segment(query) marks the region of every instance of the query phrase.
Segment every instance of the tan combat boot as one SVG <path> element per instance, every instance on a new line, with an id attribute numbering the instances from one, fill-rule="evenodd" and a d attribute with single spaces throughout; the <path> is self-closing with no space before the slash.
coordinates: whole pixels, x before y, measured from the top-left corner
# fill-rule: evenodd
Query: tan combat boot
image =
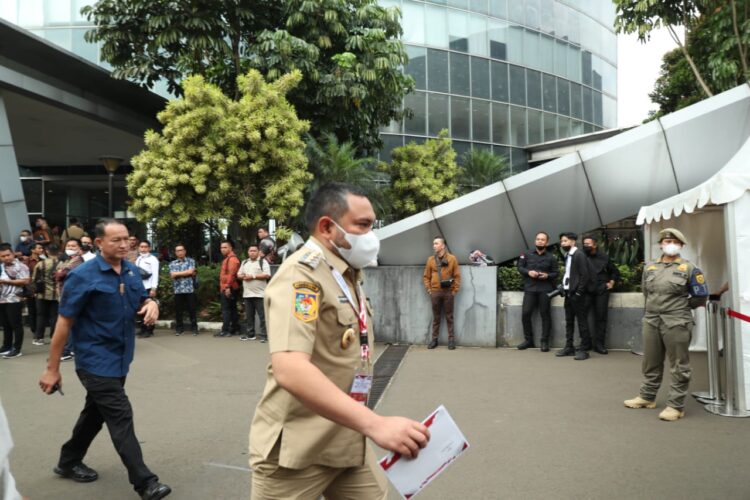
<path id="1" fill-rule="evenodd" d="M 675 421 L 683 417 L 685 413 L 682 411 L 669 406 L 667 406 L 659 415 L 659 419 L 666 421 Z"/>
<path id="2" fill-rule="evenodd" d="M 624 401 L 624 405 L 629 408 L 633 408 L 637 409 L 642 408 L 652 409 L 656 407 L 656 403 L 653 401 L 649 401 L 644 399 L 639 396 L 635 397 L 635 398 Z"/>

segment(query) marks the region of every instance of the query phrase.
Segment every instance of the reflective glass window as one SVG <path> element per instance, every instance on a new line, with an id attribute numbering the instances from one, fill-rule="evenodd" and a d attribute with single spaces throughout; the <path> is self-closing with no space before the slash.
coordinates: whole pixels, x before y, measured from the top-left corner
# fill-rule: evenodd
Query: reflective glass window
<path id="1" fill-rule="evenodd" d="M 471 148 L 472 144 L 470 142 L 458 141 L 453 141 L 452 146 L 456 154 L 456 162 L 459 166 L 464 164 L 468 154 L 471 152 Z"/>
<path id="2" fill-rule="evenodd" d="M 540 70 L 550 73 L 555 73 L 554 60 L 554 53 L 555 47 L 553 38 L 546 35 L 542 35 L 540 41 Z"/>
<path id="3" fill-rule="evenodd" d="M 547 113 L 543 113 L 543 131 L 544 135 L 543 137 L 545 142 L 553 141 L 558 139 L 557 130 L 557 117 L 555 114 Z"/>
<path id="4" fill-rule="evenodd" d="M 492 142 L 500 144 L 510 144 L 510 139 L 509 106 L 504 104 L 492 103 Z"/>
<path id="5" fill-rule="evenodd" d="M 567 50 L 567 78 L 572 81 L 581 82 L 581 53 L 579 47 L 572 45 L 568 45 Z"/>
<path id="6" fill-rule="evenodd" d="M 387 126 L 380 127 L 380 134 L 386 134 L 390 133 L 393 134 L 398 134 L 403 133 L 402 126 L 402 121 L 391 120 Z"/>
<path id="7" fill-rule="evenodd" d="M 466 98 L 454 97 L 450 97 L 451 105 L 451 136 L 456 139 L 463 139 L 470 140 L 470 100 Z"/>
<path id="8" fill-rule="evenodd" d="M 525 150 L 521 148 L 511 148 L 511 171 L 514 175 L 522 172 L 528 169 L 528 156 Z"/>
<path id="9" fill-rule="evenodd" d="M 88 43 L 84 40 L 84 36 L 88 28 L 79 28 L 77 29 L 72 29 L 72 51 L 87 60 L 95 64 L 98 63 L 98 48 L 96 44 L 92 43 Z"/>
<path id="10" fill-rule="evenodd" d="M 555 29 L 555 33 L 557 37 L 567 40 L 569 31 L 568 24 L 568 13 L 570 9 L 559 1 L 556 1 L 554 7 Z"/>
<path id="11" fill-rule="evenodd" d="M 542 31 L 546 33 L 554 33 L 555 29 L 554 10 L 554 0 L 541 0 L 540 9 L 540 26 Z"/>
<path id="12" fill-rule="evenodd" d="M 602 60 L 602 90 L 606 93 L 615 96 L 617 95 L 617 71 L 615 67 L 608 63 Z"/>
<path id="13" fill-rule="evenodd" d="M 434 49 L 427 49 L 427 89 L 439 92 L 449 92 L 449 75 L 448 52 Z"/>
<path id="14" fill-rule="evenodd" d="M 555 54 L 554 63 L 555 69 L 554 73 L 561 76 L 566 76 L 568 71 L 567 66 L 567 62 L 568 44 L 555 40 Z"/>
<path id="15" fill-rule="evenodd" d="M 613 63 L 617 63 L 617 36 L 613 33 L 608 30 L 604 29 L 602 31 L 603 42 L 602 40 L 602 53 L 605 58 Z"/>
<path id="16" fill-rule="evenodd" d="M 404 108 L 411 110 L 413 114 L 411 118 L 406 118 L 404 124 L 404 129 L 407 134 L 414 134 L 425 135 L 427 114 L 426 109 L 426 94 L 423 92 L 414 92 L 404 97 Z"/>
<path id="17" fill-rule="evenodd" d="M 469 17 L 467 13 L 461 11 L 449 10 L 448 15 L 448 26 L 449 48 L 456 51 L 467 52 L 469 45 L 468 41 L 469 33 Z"/>
<path id="18" fill-rule="evenodd" d="M 403 33 L 402 40 L 407 43 L 425 44 L 425 25 L 424 4 L 409 1 L 405 1 L 402 6 L 402 20 L 401 24 L 403 28 Z"/>
<path id="19" fill-rule="evenodd" d="M 404 139 L 405 144 L 409 145 L 410 144 L 422 145 L 424 142 L 428 139 L 424 137 L 410 136 L 405 136 Z"/>
<path id="20" fill-rule="evenodd" d="M 593 107 L 592 90 L 587 87 L 583 87 L 582 93 L 583 99 L 583 117 L 585 121 L 589 122 L 593 122 L 594 115 L 593 111 Z"/>
<path id="21" fill-rule="evenodd" d="M 405 50 L 409 59 L 409 61 L 405 68 L 405 73 L 413 77 L 416 84 L 416 88 L 422 90 L 426 88 L 426 49 L 423 47 L 418 47 L 407 45 L 405 45 Z"/>
<path id="22" fill-rule="evenodd" d="M 525 24 L 530 27 L 537 29 L 539 29 L 540 25 L 540 0 L 525 0 Z M 518 1 L 519 4 L 523 2 Z"/>
<path id="23" fill-rule="evenodd" d="M 603 95 L 599 92 L 593 91 L 593 103 L 594 123 L 597 125 L 603 125 Z"/>
<path id="24" fill-rule="evenodd" d="M 617 123 L 617 104 L 615 100 L 605 95 L 603 98 L 603 126 L 606 128 L 612 128 L 616 127 Z"/>
<path id="25" fill-rule="evenodd" d="M 473 144 L 472 142 L 472 149 L 474 152 L 483 151 L 490 153 L 492 153 L 492 147 L 490 144 L 486 144 L 474 142 Z"/>
<path id="26" fill-rule="evenodd" d="M 496 101 L 508 102 L 509 98 L 508 67 L 507 63 L 503 63 L 492 61 L 491 64 L 491 98 Z"/>
<path id="27" fill-rule="evenodd" d="M 379 157 L 381 161 L 387 162 L 391 162 L 392 158 L 391 154 L 393 149 L 403 146 L 403 136 L 397 135 L 381 135 L 381 139 L 383 146 L 379 153 Z"/>
<path id="28" fill-rule="evenodd" d="M 592 56 L 591 52 L 585 50 L 581 52 L 581 65 L 582 83 L 591 86 L 592 84 Z"/>
<path id="29" fill-rule="evenodd" d="M 525 146 L 528 144 L 526 132 L 526 109 L 521 107 L 511 106 L 510 109 L 510 121 L 511 125 L 510 130 L 511 138 L 511 145 L 518 146 Z"/>
<path id="30" fill-rule="evenodd" d="M 448 48 L 447 12 L 445 8 L 431 5 L 425 5 L 425 16 L 426 24 L 425 35 L 426 45 L 443 48 Z"/>
<path id="31" fill-rule="evenodd" d="M 53 29 L 55 28 L 45 30 L 45 37 L 48 41 L 61 47 L 69 51 L 73 50 L 72 49 L 72 41 L 71 32 L 72 30 L 67 28 L 63 29 Z"/>
<path id="32" fill-rule="evenodd" d="M 511 0 L 508 5 L 509 9 L 509 19 L 515 23 L 521 25 L 525 23 L 525 13 L 524 4 L 523 0 Z"/>
<path id="33" fill-rule="evenodd" d="M 44 0 L 23 0 L 18 3 L 18 25 L 25 27 L 40 27 L 44 25 Z"/>
<path id="34" fill-rule="evenodd" d="M 472 140 L 486 142 L 490 142 L 490 102 L 488 101 L 474 99 L 472 102 Z"/>
<path id="35" fill-rule="evenodd" d="M 528 134 L 528 144 L 538 144 L 543 142 L 542 116 L 542 112 L 529 109 L 527 112 Z"/>
<path id="36" fill-rule="evenodd" d="M 470 11 L 486 14 L 488 13 L 488 0 L 470 0 Z"/>
<path id="37" fill-rule="evenodd" d="M 527 106 L 538 109 L 542 109 L 542 92 L 541 73 L 533 70 L 527 70 L 526 74 L 527 94 Z"/>
<path id="38" fill-rule="evenodd" d="M 584 134 L 583 126 L 583 122 L 576 120 L 571 120 L 571 134 L 573 137 Z"/>
<path id="39" fill-rule="evenodd" d="M 508 0 L 489 0 L 490 15 L 504 19 L 508 19 L 507 8 L 507 4 Z"/>
<path id="40" fill-rule="evenodd" d="M 510 102 L 516 104 L 524 106 L 526 105 L 526 91 L 525 72 L 524 68 L 510 64 L 509 69 L 510 91 Z"/>
<path id="41" fill-rule="evenodd" d="M 597 90 L 602 90 L 602 81 L 603 63 L 601 59 L 593 54 L 592 59 L 592 87 Z"/>
<path id="42" fill-rule="evenodd" d="M 588 123 L 584 123 L 584 133 L 586 134 L 591 133 L 594 131 L 594 127 L 592 124 Z"/>
<path id="43" fill-rule="evenodd" d="M 471 15 L 470 21 L 469 52 L 476 55 L 489 56 L 488 45 L 487 17 L 483 16 Z"/>
<path id="44" fill-rule="evenodd" d="M 450 92 L 453 94 L 470 95 L 471 91 L 470 86 L 470 81 L 469 56 L 464 54 L 450 53 Z"/>
<path id="45" fill-rule="evenodd" d="M 71 20 L 71 7 L 70 0 L 46 0 L 44 9 L 45 11 L 45 25 L 51 25 L 70 24 Z"/>
<path id="46" fill-rule="evenodd" d="M 428 96 L 428 134 L 432 136 L 437 136 L 442 129 L 450 130 L 449 119 L 449 98 L 447 95 L 430 93 Z"/>
<path id="47" fill-rule="evenodd" d="M 546 111 L 555 112 L 557 111 L 556 100 L 556 96 L 555 77 L 551 75 L 544 74 L 542 78 L 543 92 L 543 109 Z"/>
<path id="48" fill-rule="evenodd" d="M 511 162 L 510 155 L 510 150 L 507 146 L 503 146 L 493 145 L 493 154 L 504 159 L 509 166 Z"/>
<path id="49" fill-rule="evenodd" d="M 567 36 L 569 41 L 573 43 L 579 44 L 581 43 L 580 28 L 580 14 L 570 9 L 567 19 Z M 600 0 L 596 0 L 598 4 L 605 3 Z"/>
<path id="50" fill-rule="evenodd" d="M 558 113 L 569 116 L 570 114 L 570 86 L 569 81 L 558 78 L 557 81 L 557 99 Z"/>
<path id="51" fill-rule="evenodd" d="M 449 6 L 458 8 L 466 10 L 468 7 L 468 0 L 447 0 L 447 5 Z"/>
<path id="52" fill-rule="evenodd" d="M 524 29 L 519 26 L 509 25 L 507 49 L 507 61 L 523 64 L 525 62 L 523 59 L 523 51 Z"/>
<path id="53" fill-rule="evenodd" d="M 567 138 L 571 136 L 571 122 L 570 118 L 558 116 L 558 135 L 559 139 L 563 139 Z"/>
<path id="54" fill-rule="evenodd" d="M 490 99 L 490 61 L 484 58 L 472 57 L 471 60 L 471 78 L 472 96 L 486 99 Z"/>
<path id="55" fill-rule="evenodd" d="M 490 19 L 489 24 L 489 35 L 490 57 L 502 60 L 507 60 L 507 48 L 508 28 L 508 24 L 504 22 Z"/>
<path id="56" fill-rule="evenodd" d="M 43 211 L 42 201 L 43 195 L 43 181 L 40 179 L 22 179 L 22 187 L 27 208 L 27 212 L 34 213 L 42 213 Z"/>
<path id="57" fill-rule="evenodd" d="M 86 6 L 95 4 L 95 0 L 72 0 L 72 13 L 73 21 L 79 24 L 89 24 L 90 22 L 81 13 L 81 9 Z"/>
<path id="58" fill-rule="evenodd" d="M 579 84 L 571 83 L 570 86 L 570 94 L 571 116 L 579 119 L 583 118 L 582 104 L 581 87 Z"/>
<path id="59" fill-rule="evenodd" d="M 523 43 L 524 53 L 524 61 L 526 66 L 537 69 L 540 68 L 541 63 L 540 52 L 540 41 L 538 32 L 530 30 L 524 30 L 524 39 Z"/>

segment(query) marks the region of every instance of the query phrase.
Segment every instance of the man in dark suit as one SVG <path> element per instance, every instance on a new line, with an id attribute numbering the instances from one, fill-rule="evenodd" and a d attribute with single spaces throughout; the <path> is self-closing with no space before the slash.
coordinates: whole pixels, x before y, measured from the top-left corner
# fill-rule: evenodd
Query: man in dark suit
<path id="1" fill-rule="evenodd" d="M 556 353 L 558 357 L 574 355 L 576 360 L 585 360 L 589 358 L 588 352 L 591 348 L 591 337 L 588 327 L 586 301 L 586 293 L 590 291 L 592 275 L 589 260 L 583 252 L 576 247 L 577 235 L 571 232 L 560 233 L 560 246 L 565 255 L 565 273 L 562 280 L 562 284 L 565 291 L 566 341 L 565 347 Z M 577 348 L 573 348 L 574 338 L 574 327 L 577 319 L 578 325 L 580 342 Z"/>

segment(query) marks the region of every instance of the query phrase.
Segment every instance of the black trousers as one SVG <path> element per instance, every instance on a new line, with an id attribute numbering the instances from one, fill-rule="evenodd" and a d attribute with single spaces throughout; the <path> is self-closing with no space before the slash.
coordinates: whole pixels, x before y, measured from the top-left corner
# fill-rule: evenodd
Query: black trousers
<path id="1" fill-rule="evenodd" d="M 22 347 L 24 334 L 22 314 L 23 302 L 5 303 L 0 304 L 0 323 L 4 329 L 3 347 L 12 347 L 20 351 Z"/>
<path id="2" fill-rule="evenodd" d="M 599 294 L 587 294 L 587 311 L 591 311 L 593 309 L 595 320 L 595 329 L 592 335 L 594 343 L 602 346 L 606 346 L 606 333 L 609 303 L 609 291 Z"/>
<path id="3" fill-rule="evenodd" d="M 534 309 L 538 306 L 542 322 L 542 328 L 541 341 L 549 341 L 551 329 L 551 300 L 547 296 L 547 292 L 524 292 L 522 311 L 522 321 L 524 336 L 525 340 L 533 341 L 532 316 Z"/>
<path id="4" fill-rule="evenodd" d="M 189 316 L 191 329 L 194 331 L 198 331 L 197 320 L 197 316 L 195 294 L 193 293 L 174 294 L 175 312 L 175 328 L 177 332 L 183 332 L 184 327 L 183 318 L 184 313 L 187 312 L 188 316 Z"/>
<path id="5" fill-rule="evenodd" d="M 36 311 L 37 315 L 36 324 L 36 328 L 34 332 L 34 338 L 38 340 L 44 339 L 46 328 L 49 326 L 51 330 L 50 335 L 51 339 L 54 331 L 58 314 L 59 301 L 55 300 L 36 299 Z"/>
<path id="6" fill-rule="evenodd" d="M 575 321 L 578 325 L 580 341 L 578 348 L 584 350 L 591 350 L 591 339 L 588 327 L 588 322 L 585 296 L 570 295 L 565 298 L 564 304 L 566 323 L 566 346 L 573 346 L 574 340 L 574 333 Z"/>
<path id="7" fill-rule="evenodd" d="M 29 327 L 31 332 L 36 332 L 37 321 L 36 300 L 35 298 L 24 299 L 27 307 L 27 324 Z"/>
<path id="8" fill-rule="evenodd" d="M 84 407 L 74 427 L 71 438 L 62 447 L 58 466 L 62 468 L 69 468 L 82 462 L 92 442 L 104 424 L 106 424 L 114 446 L 128 472 L 129 481 L 139 492 L 153 481 L 157 481 L 158 477 L 150 471 L 144 462 L 140 445 L 134 431 L 133 412 L 128 398 L 124 391 L 125 377 L 102 377 L 78 370 L 78 376 L 87 393 Z"/>
<path id="9" fill-rule="evenodd" d="M 257 313 L 260 325 L 260 338 L 267 339 L 263 301 L 263 297 L 248 297 L 250 298 L 243 298 L 246 317 L 246 331 L 249 336 L 253 336 L 255 333 L 255 318 Z"/>
<path id="10" fill-rule="evenodd" d="M 222 326 L 222 331 L 229 333 L 239 333 L 241 328 L 240 329 L 238 310 L 238 302 L 240 291 L 239 289 L 233 289 L 229 297 L 222 290 L 221 294 Z"/>

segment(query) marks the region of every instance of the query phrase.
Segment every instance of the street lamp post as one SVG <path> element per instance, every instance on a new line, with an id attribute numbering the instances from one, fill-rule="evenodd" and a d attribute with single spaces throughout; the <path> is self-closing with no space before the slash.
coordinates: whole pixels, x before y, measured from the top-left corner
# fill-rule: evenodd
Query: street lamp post
<path id="1" fill-rule="evenodd" d="M 123 158 L 115 156 L 103 156 L 99 157 L 108 173 L 108 215 L 111 219 L 113 216 L 113 177 L 123 160 Z"/>

